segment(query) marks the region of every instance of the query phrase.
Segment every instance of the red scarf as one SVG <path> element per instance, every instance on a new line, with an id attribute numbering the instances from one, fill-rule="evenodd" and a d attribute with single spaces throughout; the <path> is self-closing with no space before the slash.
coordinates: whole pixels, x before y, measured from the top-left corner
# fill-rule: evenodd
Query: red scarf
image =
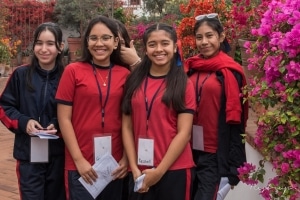
<path id="1" fill-rule="evenodd" d="M 240 92 L 238 83 L 236 79 L 231 70 L 238 72 L 243 78 L 242 83 L 243 87 L 246 86 L 246 81 L 243 69 L 239 64 L 226 54 L 224 52 L 220 51 L 217 55 L 211 58 L 207 59 L 203 59 L 199 55 L 191 57 L 185 61 L 185 66 L 189 69 L 193 69 L 197 71 L 219 71 L 223 74 L 224 78 L 224 82 L 226 99 L 226 122 L 233 124 L 242 123 L 240 118 L 242 111 L 240 100 Z M 248 101 L 244 102 L 245 126 L 248 118 Z"/>

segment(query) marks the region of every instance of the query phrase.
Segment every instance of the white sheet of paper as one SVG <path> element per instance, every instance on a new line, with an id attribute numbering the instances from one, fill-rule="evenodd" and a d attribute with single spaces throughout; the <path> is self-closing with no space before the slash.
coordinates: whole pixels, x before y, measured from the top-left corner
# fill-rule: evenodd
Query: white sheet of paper
<path id="1" fill-rule="evenodd" d="M 135 181 L 134 190 L 134 192 L 136 192 L 142 187 L 143 181 L 145 177 L 145 174 L 142 174 L 142 175 L 138 177 Z"/>
<path id="2" fill-rule="evenodd" d="M 193 139 L 192 148 L 196 150 L 199 150 L 204 151 L 204 146 L 203 131 L 203 127 L 201 127 L 203 126 L 193 125 L 193 136 L 192 134 Z"/>
<path id="3" fill-rule="evenodd" d="M 53 134 L 49 134 L 45 132 L 41 132 L 43 131 L 35 133 L 33 133 L 41 139 L 57 139 L 60 137 L 58 136 Z"/>
<path id="4" fill-rule="evenodd" d="M 107 153 L 102 156 L 101 157 L 93 166 L 93 168 L 96 172 L 98 176 L 97 180 L 91 185 L 85 182 L 82 177 L 78 179 L 81 183 L 87 190 L 92 196 L 95 199 L 103 190 L 113 179 L 113 176 L 111 176 L 112 171 L 116 169 L 119 165 L 116 161 L 112 156 L 112 155 Z"/>
<path id="5" fill-rule="evenodd" d="M 30 162 L 41 162 L 45 163 L 49 161 L 49 141 L 46 139 L 41 139 L 38 137 L 31 137 L 30 149 Z"/>
<path id="6" fill-rule="evenodd" d="M 154 140 L 152 139 L 147 139 L 139 138 L 138 143 L 138 165 L 151 166 L 155 165 L 154 164 Z"/>
<path id="7" fill-rule="evenodd" d="M 105 153 L 111 154 L 112 149 L 111 144 L 112 137 L 110 136 L 102 136 L 100 137 L 95 137 L 94 140 L 94 154 L 95 164 Z"/>
<path id="8" fill-rule="evenodd" d="M 230 190 L 231 189 L 231 185 L 228 183 L 229 181 L 227 177 L 222 177 L 220 182 L 219 189 L 217 196 L 217 200 L 224 200 L 226 196 Z"/>

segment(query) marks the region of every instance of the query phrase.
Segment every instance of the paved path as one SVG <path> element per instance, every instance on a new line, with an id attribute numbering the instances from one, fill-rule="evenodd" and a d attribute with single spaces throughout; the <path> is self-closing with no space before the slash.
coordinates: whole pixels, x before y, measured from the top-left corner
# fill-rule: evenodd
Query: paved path
<path id="1" fill-rule="evenodd" d="M 17 179 L 15 170 L 16 168 L 16 162 L 12 155 L 14 135 L 3 126 L 0 121 L 0 200 L 20 200 L 19 195 Z M 252 112 L 250 112 L 248 122 L 247 131 L 250 135 L 254 135 L 256 129 L 255 120 L 255 114 Z M 0 94 L 1 94 L 6 84 L 8 78 L 0 78 Z"/>
<path id="2" fill-rule="evenodd" d="M 14 136 L 11 132 L 5 128 L 1 122 L 0 124 L 0 199 L 3 200 L 20 200 L 19 195 L 17 179 L 16 174 L 16 162 L 12 155 L 13 144 Z M 0 81 L 0 93 L 2 93 L 8 79 L 9 78 L 2 78 L 1 76 Z"/>

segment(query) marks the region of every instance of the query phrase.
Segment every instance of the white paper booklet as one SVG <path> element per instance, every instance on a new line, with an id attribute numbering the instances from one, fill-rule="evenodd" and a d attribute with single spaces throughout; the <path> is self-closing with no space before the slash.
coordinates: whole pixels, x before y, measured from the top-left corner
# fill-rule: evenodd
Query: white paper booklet
<path id="1" fill-rule="evenodd" d="M 230 186 L 229 181 L 227 177 L 222 177 L 220 182 L 219 189 L 217 196 L 217 200 L 224 200 L 226 196 L 230 190 L 231 188 L 231 184 Z"/>
<path id="2" fill-rule="evenodd" d="M 51 133 L 55 133 L 58 131 L 56 130 L 39 130 L 38 132 L 32 133 L 37 136 L 41 139 L 57 139 L 60 137 L 54 134 Z"/>
<path id="3" fill-rule="evenodd" d="M 39 137 L 41 139 L 58 139 L 59 137 L 59 136 L 51 134 L 41 132 L 39 133 L 35 133 L 35 135 Z"/>
<path id="4" fill-rule="evenodd" d="M 113 179 L 113 176 L 111 176 L 112 173 L 119 165 L 113 157 L 109 154 L 104 154 L 93 166 L 93 168 L 96 172 L 98 176 L 96 182 L 93 182 L 93 186 L 85 182 L 82 177 L 78 179 L 81 183 L 88 191 L 92 196 L 95 199 L 103 190 Z"/>

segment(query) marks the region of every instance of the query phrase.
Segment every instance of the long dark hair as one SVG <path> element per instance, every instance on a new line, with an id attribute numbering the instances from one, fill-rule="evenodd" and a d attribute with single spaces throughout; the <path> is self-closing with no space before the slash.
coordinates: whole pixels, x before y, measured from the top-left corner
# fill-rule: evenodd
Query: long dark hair
<path id="1" fill-rule="evenodd" d="M 41 33 L 42 32 L 47 30 L 51 32 L 54 35 L 56 48 L 57 49 L 59 53 L 56 58 L 55 65 L 58 69 L 59 76 L 61 76 L 63 72 L 64 68 L 64 65 L 62 60 L 63 56 L 62 51 L 59 46 L 62 44 L 62 31 L 59 26 L 55 23 L 50 22 L 47 22 L 40 24 L 37 28 L 34 33 L 34 38 L 32 48 L 33 51 Z M 36 90 L 32 84 L 32 75 L 35 70 L 39 65 L 39 63 L 38 59 L 35 54 L 33 54 L 30 65 L 29 64 L 29 69 L 26 75 L 26 84 L 27 88 L 31 91 L 32 91 Z"/>
<path id="2" fill-rule="evenodd" d="M 114 19 L 116 23 L 118 30 L 119 34 L 121 35 L 124 40 L 125 43 L 125 47 L 130 47 L 130 42 L 131 40 L 128 32 L 124 24 L 118 20 L 116 19 Z"/>
<path id="3" fill-rule="evenodd" d="M 186 87 L 187 77 L 182 67 L 177 65 L 176 61 L 179 53 L 175 53 L 170 63 L 170 69 L 166 77 L 166 89 L 164 94 L 162 98 L 162 102 L 169 107 L 171 107 L 178 112 L 181 112 L 185 110 L 185 91 Z M 129 76 L 125 84 L 125 94 L 122 106 L 123 113 L 128 115 L 132 112 L 131 101 L 132 97 L 137 89 L 139 88 L 143 81 L 148 75 L 152 64 L 152 62 L 146 54 L 139 65 Z M 175 29 L 171 26 L 162 23 L 158 23 L 151 26 L 147 28 L 143 36 L 143 43 L 145 47 L 149 38 L 151 33 L 158 30 L 162 30 L 169 34 L 169 36 L 175 45 L 177 41 L 177 37 Z"/>
<path id="4" fill-rule="evenodd" d="M 78 60 L 80 61 L 87 62 L 91 62 L 92 58 L 93 58 L 92 55 L 88 49 L 88 39 L 87 39 L 90 34 L 91 30 L 96 24 L 101 23 L 105 25 L 112 33 L 115 39 L 116 38 L 119 36 L 118 27 L 116 26 L 116 22 L 112 19 L 108 18 L 104 16 L 98 16 L 94 18 L 93 18 L 88 25 L 88 26 L 84 34 L 83 39 L 82 45 L 81 50 L 82 48 L 82 54 L 80 59 Z M 113 50 L 112 54 L 110 56 L 110 61 L 115 64 L 126 67 L 127 66 L 124 66 L 122 60 L 121 62 L 120 53 L 120 44 L 119 42 L 117 48 Z"/>
<path id="5" fill-rule="evenodd" d="M 130 46 L 130 42 L 131 40 L 128 32 L 124 24 L 120 21 L 116 19 L 113 20 L 117 23 L 116 24 L 118 29 L 119 35 L 123 38 L 125 46 L 125 47 L 129 48 Z M 126 68 L 130 69 L 130 66 L 127 64 L 123 62 L 122 63 L 121 65 L 126 67 Z M 121 43 L 120 40 L 119 43 Z"/>

